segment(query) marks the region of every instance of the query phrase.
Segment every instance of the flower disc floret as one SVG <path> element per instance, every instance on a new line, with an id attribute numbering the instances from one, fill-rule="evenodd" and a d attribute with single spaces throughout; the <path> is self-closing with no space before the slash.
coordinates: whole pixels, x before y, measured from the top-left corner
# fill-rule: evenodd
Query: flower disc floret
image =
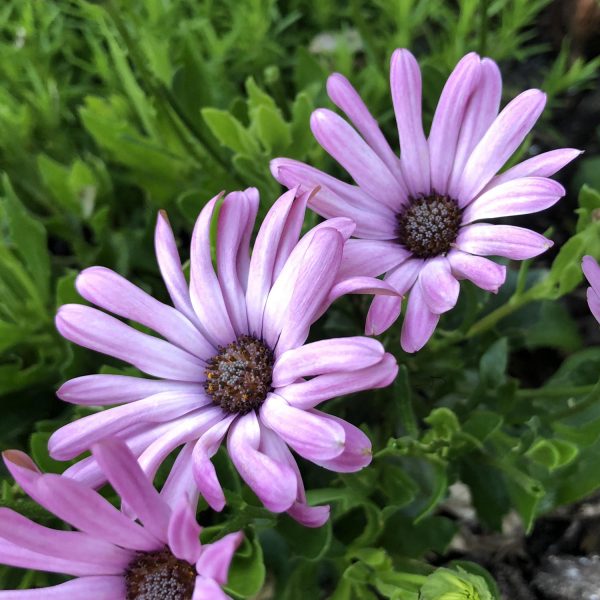
<path id="1" fill-rule="evenodd" d="M 457 237 L 461 222 L 461 212 L 456 201 L 447 196 L 432 194 L 432 195 L 412 200 L 409 206 L 398 214 L 398 239 L 413 255 L 419 258 L 429 258 L 447 253 L 451 248 Z"/>
<path id="2" fill-rule="evenodd" d="M 189 563 L 174 556 L 171 551 L 165 548 L 159 551 L 140 554 L 130 565 L 125 575 L 127 591 L 126 600 L 191 600 L 193 595 L 196 576 L 195 569 Z"/>
<path id="3" fill-rule="evenodd" d="M 205 371 L 206 377 L 205 389 L 215 403 L 228 413 L 245 414 L 261 406 L 271 388 L 274 359 L 273 351 L 263 342 L 251 336 L 243 335 L 235 341 L 224 347 L 219 347 L 220 353 L 209 360 Z"/>

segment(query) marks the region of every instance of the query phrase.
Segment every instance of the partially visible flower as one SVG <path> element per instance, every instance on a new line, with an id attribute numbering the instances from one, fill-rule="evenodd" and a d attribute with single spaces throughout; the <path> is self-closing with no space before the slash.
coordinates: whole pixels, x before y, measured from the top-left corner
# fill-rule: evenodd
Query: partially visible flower
<path id="1" fill-rule="evenodd" d="M 339 278 L 358 275 L 378 276 L 385 273 L 385 278 L 401 295 L 410 294 L 401 334 L 401 345 L 408 352 L 419 351 L 432 335 L 442 314 L 454 307 L 458 299 L 460 279 L 468 279 L 482 289 L 496 293 L 505 280 L 505 267 L 483 257 L 498 256 L 519 260 L 535 257 L 553 244 L 550 240 L 528 229 L 507 225 L 494 225 L 479 221 L 540 211 L 553 205 L 565 192 L 560 184 L 547 178 L 581 153 L 574 149 L 553 150 L 527 160 L 498 175 L 497 173 L 526 137 L 545 107 L 546 95 L 534 89 L 523 92 L 498 114 L 502 87 L 500 71 L 494 61 L 471 52 L 459 62 L 443 89 L 428 138 L 424 134 L 421 118 L 421 73 L 411 52 L 399 48 L 391 59 L 391 90 L 401 146 L 401 160 L 390 147 L 361 98 L 345 77 L 335 73 L 328 78 L 327 90 L 332 102 L 346 114 L 354 128 L 338 115 L 328 109 L 318 109 L 311 116 L 311 128 L 318 142 L 351 176 L 357 185 L 349 185 L 298 161 L 282 158 L 271 161 L 272 175 L 286 187 L 321 188 L 308 205 L 323 217 L 350 217 L 356 222 L 355 238 L 346 244 Z M 401 297 L 376 296 L 367 317 L 366 333 L 377 335 L 389 328 L 400 315 Z"/>
<path id="2" fill-rule="evenodd" d="M 590 310 L 598 322 L 600 323 L 600 267 L 597 261 L 592 256 L 585 256 L 582 261 L 582 270 L 591 287 L 587 288 L 587 299 Z"/>
<path id="3" fill-rule="evenodd" d="M 178 495 L 175 503 L 169 504 L 160 496 L 140 468 L 131 452 L 123 442 L 112 439 L 93 446 L 92 452 L 108 480 L 124 502 L 137 516 L 139 523 L 122 513 L 97 492 L 72 479 L 54 474 L 42 474 L 27 454 L 14 450 L 3 452 L 4 462 L 16 481 L 30 497 L 43 507 L 73 527 L 76 531 L 56 530 L 39 525 L 9 508 L 0 508 L 0 563 L 16 567 L 66 574 L 76 578 L 56 586 L 31 590 L 0 591 L 0 599 L 7 600 L 91 599 L 96 600 L 145 600 L 161 598 L 184 600 L 216 600 L 230 598 L 220 588 L 227 583 L 229 567 L 233 556 L 242 539 L 241 532 L 232 533 L 213 543 L 202 545 L 199 540 L 200 528 L 195 517 L 195 507 L 185 495 Z"/>
<path id="4" fill-rule="evenodd" d="M 201 492 L 214 510 L 222 510 L 226 500 L 211 460 L 226 435 L 229 454 L 239 473 L 271 512 L 286 512 L 307 526 L 320 526 L 328 519 L 329 507 L 308 507 L 298 466 L 288 446 L 308 460 L 333 471 L 346 472 L 359 470 L 371 462 L 371 442 L 361 430 L 334 416 L 316 410 L 315 406 L 335 396 L 389 385 L 397 373 L 396 361 L 377 341 L 362 337 L 323 340 L 305 344 L 311 325 L 339 295 L 351 292 L 396 292 L 384 282 L 366 276 L 336 281 L 345 241 L 355 228 L 348 218 L 326 220 L 298 240 L 305 214 L 306 196 L 296 197 L 296 189 L 284 194 L 271 208 L 260 228 L 250 258 L 249 243 L 259 202 L 255 188 L 225 196 L 217 213 L 216 272 L 211 257 L 211 227 L 220 197 L 213 198 L 200 213 L 192 236 L 189 288 L 183 273 L 173 234 L 164 213 L 159 214 L 155 240 L 158 263 L 175 308 L 157 301 L 113 271 L 98 266 L 86 270 L 77 278 L 77 289 L 85 299 L 121 317 L 131 319 L 159 333 L 165 340 L 141 332 L 94 308 L 74 304 L 61 307 L 56 318 L 57 327 L 67 340 L 126 361 L 156 379 L 109 375 L 83 376 L 64 383 L 57 394 L 64 400 L 83 405 L 120 405 L 68 424 L 53 434 L 48 445 L 54 459 L 73 459 L 97 441 L 113 435 L 125 440 L 151 478 L 169 454 L 182 445 L 169 479 L 190 494 Z M 69 468 L 66 474 L 95 487 L 103 481 L 93 456 Z"/>

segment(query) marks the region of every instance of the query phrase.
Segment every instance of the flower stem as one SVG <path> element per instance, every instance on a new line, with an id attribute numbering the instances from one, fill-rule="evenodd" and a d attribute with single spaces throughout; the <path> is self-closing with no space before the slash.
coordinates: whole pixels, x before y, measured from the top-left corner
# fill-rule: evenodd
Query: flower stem
<path id="1" fill-rule="evenodd" d="M 532 389 L 521 389 L 516 392 L 517 396 L 521 398 L 533 398 L 537 397 L 560 398 L 565 398 L 587 394 L 591 393 L 595 389 L 595 384 L 593 385 L 572 386 L 562 387 L 547 387 Z"/>

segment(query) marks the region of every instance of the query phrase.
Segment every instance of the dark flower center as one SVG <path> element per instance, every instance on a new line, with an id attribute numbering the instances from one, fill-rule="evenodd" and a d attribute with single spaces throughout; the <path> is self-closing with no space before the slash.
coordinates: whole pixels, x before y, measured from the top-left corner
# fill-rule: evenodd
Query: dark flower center
<path id="1" fill-rule="evenodd" d="M 126 600 L 191 600 L 193 595 L 196 577 L 196 572 L 194 567 L 188 563 L 175 557 L 167 548 L 159 551 L 141 554 L 130 564 L 125 574 L 126 586 Z"/>
<path id="2" fill-rule="evenodd" d="M 461 222 L 461 211 L 456 201 L 449 197 L 433 193 L 428 196 L 411 200 L 410 205 L 397 215 L 398 227 L 398 240 L 403 245 L 415 256 L 419 258 L 430 258 L 448 252 L 456 239 Z"/>
<path id="3" fill-rule="evenodd" d="M 261 341 L 251 336 L 243 335 L 235 341 L 224 347 L 219 347 L 219 353 L 208 361 L 205 372 L 206 376 L 205 389 L 212 398 L 214 402 L 227 412 L 245 414 L 260 407 L 271 389 L 272 373 L 274 362 L 273 352 Z"/>

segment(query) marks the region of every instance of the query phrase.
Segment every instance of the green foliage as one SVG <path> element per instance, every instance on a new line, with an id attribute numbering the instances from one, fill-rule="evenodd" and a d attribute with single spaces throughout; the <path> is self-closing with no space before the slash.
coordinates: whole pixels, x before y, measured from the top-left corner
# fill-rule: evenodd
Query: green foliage
<path id="1" fill-rule="evenodd" d="M 51 431 L 86 412 L 57 402 L 54 391 L 65 378 L 99 372 L 120 372 L 121 365 L 62 341 L 52 321 L 60 304 L 82 301 L 74 286 L 78 271 L 95 263 L 111 267 L 163 301 L 167 297 L 151 250 L 156 211 L 166 208 L 184 255 L 194 219 L 205 202 L 220 191 L 258 186 L 263 215 L 281 190 L 269 173 L 269 159 L 283 154 L 341 176 L 311 135 L 308 118 L 316 106 L 330 106 L 324 87 L 328 73 L 340 71 L 357 87 L 394 147 L 397 139 L 388 84 L 389 55 L 396 46 L 411 47 L 423 67 L 424 119 L 429 124 L 445 78 L 461 55 L 474 50 L 498 60 L 505 76 L 505 102 L 525 86 L 541 86 L 550 96 L 542 133 L 534 133 L 518 152 L 526 157 L 532 145 L 571 145 L 568 135 L 554 119 L 573 97 L 597 85 L 598 59 L 572 58 L 567 41 L 555 52 L 544 43 L 537 20 L 549 0 L 362 0 L 313 3 L 306 0 L 148 0 L 66 1 L 6 0 L 0 9 L 0 158 L 3 172 L 0 196 L 0 446 L 25 448 L 45 471 L 61 472 L 69 465 L 50 459 L 46 445 Z M 203 533 L 207 540 L 243 528 L 247 537 L 233 564 L 226 592 L 236 598 L 254 597 L 263 587 L 284 600 L 327 597 L 336 600 L 497 600 L 498 593 L 487 571 L 465 562 L 432 568 L 426 558 L 444 555 L 458 529 L 458 522 L 440 513 L 454 482 L 467 484 L 482 527 L 500 531 L 503 517 L 515 510 L 529 531 L 538 517 L 559 506 L 580 500 L 600 487 L 597 458 L 600 447 L 600 349 L 584 347 L 587 332 L 574 317 L 573 301 L 583 307 L 580 262 L 585 253 L 600 259 L 600 200 L 597 153 L 587 152 L 563 202 L 579 202 L 574 216 L 567 214 L 554 258 L 509 266 L 508 281 L 496 299 L 463 281 L 459 306 L 443 318 L 437 335 L 422 352 L 409 356 L 399 351 L 396 326 L 382 340 L 402 366 L 392 387 L 331 403 L 325 408 L 361 426 L 373 441 L 374 463 L 361 473 L 338 475 L 301 464 L 310 503 L 331 503 L 331 522 L 314 531 L 266 510 L 241 482 L 222 450 L 214 459 L 229 505 Z M 314 334 L 362 335 L 367 301 L 342 299 L 315 328 Z M 64 526 L 26 497 L 4 473 L 0 475 L 0 503 L 51 527 Z M 1 568 L 0 588 L 26 588 L 59 583 L 58 576 Z M 538 358 L 538 350 L 552 354 L 550 365 Z"/>

